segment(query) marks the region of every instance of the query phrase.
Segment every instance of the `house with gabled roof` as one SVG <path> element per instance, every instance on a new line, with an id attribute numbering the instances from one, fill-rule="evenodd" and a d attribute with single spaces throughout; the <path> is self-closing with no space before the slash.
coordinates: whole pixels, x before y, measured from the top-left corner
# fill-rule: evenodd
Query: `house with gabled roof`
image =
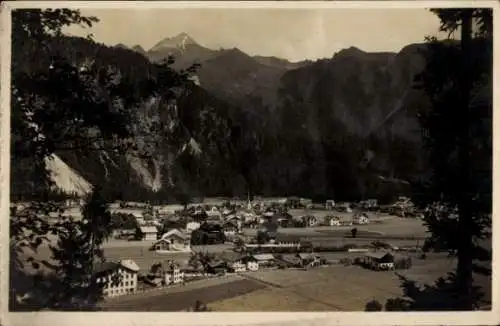
<path id="1" fill-rule="evenodd" d="M 157 240 L 158 231 L 156 227 L 157 226 L 140 226 L 138 229 L 139 238 L 142 240 L 146 241 Z"/>
<path id="2" fill-rule="evenodd" d="M 376 251 L 374 252 L 369 252 L 365 254 L 364 260 L 366 264 L 375 270 L 394 270 L 394 262 L 395 258 L 393 254 L 387 251 Z"/>
<path id="3" fill-rule="evenodd" d="M 154 243 L 152 247 L 155 251 L 159 252 L 164 251 L 178 251 L 185 252 L 190 251 L 190 237 L 181 231 L 177 229 L 172 229 L 165 233 L 161 237 L 158 241 Z"/>

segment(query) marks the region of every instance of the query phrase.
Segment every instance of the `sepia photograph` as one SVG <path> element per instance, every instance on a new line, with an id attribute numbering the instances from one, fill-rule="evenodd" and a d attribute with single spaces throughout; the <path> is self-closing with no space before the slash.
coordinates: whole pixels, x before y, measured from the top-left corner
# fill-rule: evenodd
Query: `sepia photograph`
<path id="1" fill-rule="evenodd" d="M 489 1 L 477 6 L 449 7 L 383 5 L 364 7 L 263 2 L 239 7 L 235 3 L 165 5 L 161 2 L 80 4 L 62 1 L 48 5 L 8 0 L 2 14 L 10 17 L 2 48 L 2 59 L 7 52 L 9 66 L 2 65 L 2 93 L 2 128 L 11 131 L 1 150 L 8 166 L 2 166 L 3 202 L 4 229 L 1 246 L 10 250 L 1 260 L 8 290 L 3 291 L 10 312 L 385 312 L 493 311 L 492 259 L 493 165 L 493 14 L 496 5 Z"/>

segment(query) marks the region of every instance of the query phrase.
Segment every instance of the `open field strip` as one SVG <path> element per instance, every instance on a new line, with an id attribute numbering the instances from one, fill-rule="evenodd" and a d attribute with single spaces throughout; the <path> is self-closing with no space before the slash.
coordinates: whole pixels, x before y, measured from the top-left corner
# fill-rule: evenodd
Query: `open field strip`
<path id="1" fill-rule="evenodd" d="M 253 281 L 244 279 L 240 279 L 227 283 L 214 285 L 193 289 L 189 289 L 185 288 L 184 291 L 172 292 L 160 292 L 152 297 L 139 295 L 126 298 L 106 302 L 100 305 L 103 310 L 110 311 L 182 311 L 193 307 L 196 301 L 199 300 L 204 303 L 209 303 L 239 296 L 265 288 L 265 286 Z"/>
<path id="2" fill-rule="evenodd" d="M 252 274 L 248 273 L 244 276 L 257 279 L 268 285 L 267 289 L 250 293 L 241 298 L 233 298 L 211 304 L 211 308 L 216 311 L 243 311 L 252 310 L 247 307 L 263 307 L 262 300 L 266 299 L 271 306 L 263 311 L 317 310 L 331 310 L 354 311 L 363 310 L 366 303 L 374 299 L 384 303 L 388 298 L 399 297 L 403 296 L 400 280 L 394 272 L 375 272 L 355 266 L 346 267 L 342 266 L 332 266 L 327 268 L 310 269 L 306 271 L 288 270 L 260 271 Z M 435 280 L 440 276 L 445 275 L 451 267 L 450 263 L 445 261 L 434 268 L 426 269 L 426 265 L 433 265 L 433 262 L 419 261 L 414 263 L 420 270 L 429 272 L 428 280 Z M 313 309 L 296 307 L 293 302 L 303 302 L 298 297 L 309 300 L 317 300 Z M 292 299 L 282 299 L 282 296 L 294 298 Z M 410 270 L 408 274 L 413 275 Z"/>
<path id="3" fill-rule="evenodd" d="M 166 287 L 156 288 L 152 288 L 152 290 L 142 292 L 138 292 L 134 294 L 123 296 L 111 297 L 106 299 L 106 303 L 103 303 L 104 305 L 109 304 L 113 304 L 113 302 L 125 303 L 129 302 L 132 303 L 138 299 L 147 298 L 155 299 L 154 298 L 163 296 L 167 294 L 171 294 L 202 289 L 204 288 L 222 285 L 227 285 L 240 280 L 245 279 L 237 274 L 232 274 L 219 277 L 215 277 L 202 279 L 185 283 L 184 285 L 180 284 Z"/>
<path id="4" fill-rule="evenodd" d="M 257 290 L 248 294 L 228 299 L 210 303 L 209 306 L 213 311 L 222 312 L 254 312 L 258 311 L 265 312 L 288 311 L 300 312 L 301 311 L 332 311 L 337 310 L 331 306 L 294 293 L 286 289 L 270 288 L 265 289 Z"/>

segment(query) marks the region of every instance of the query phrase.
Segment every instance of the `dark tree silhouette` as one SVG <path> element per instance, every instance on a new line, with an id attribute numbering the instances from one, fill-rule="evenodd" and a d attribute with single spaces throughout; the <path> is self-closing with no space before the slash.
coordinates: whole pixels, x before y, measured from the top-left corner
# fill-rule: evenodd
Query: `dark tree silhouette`
<path id="1" fill-rule="evenodd" d="M 101 288 L 91 282 L 95 263 L 104 261 L 104 255 L 100 246 L 110 235 L 111 215 L 108 210 L 105 200 L 101 197 L 100 189 L 96 188 L 87 198 L 82 210 L 82 220 L 75 220 L 70 217 L 64 221 L 58 233 L 58 240 L 55 246 L 50 246 L 52 253 L 52 259 L 56 264 L 55 275 L 59 281 L 56 287 L 48 289 L 47 295 L 52 296 L 49 302 L 52 309 L 72 310 L 89 309 L 102 297 Z"/>
<path id="2" fill-rule="evenodd" d="M 419 286 L 416 282 L 400 276 L 406 299 L 392 299 L 386 303 L 390 309 L 415 310 L 474 310 L 485 304 L 482 291 L 474 282 L 474 273 L 491 274 L 491 268 L 492 143 L 492 9 L 437 9 L 432 11 L 441 19 L 441 30 L 451 34 L 460 28 L 460 41 L 440 41 L 430 38 L 425 53 L 427 60 L 426 69 L 417 79 L 416 87 L 425 91 L 428 104 L 420 109 L 420 118 L 428 151 L 431 173 L 418 187 L 418 204 L 427 208 L 424 219 L 431 234 L 425 245 L 427 250 L 447 250 L 458 259 L 455 271 L 440 279 L 433 285 Z M 473 35 L 473 25 L 476 31 Z"/>
<path id="3" fill-rule="evenodd" d="M 43 303 L 30 305 L 37 309 L 48 307 L 56 309 L 80 309 L 88 306 L 93 299 L 88 291 L 88 280 L 92 271 L 94 258 L 100 251 L 100 246 L 112 230 L 111 217 L 106 208 L 106 196 L 96 184 L 82 211 L 83 219 L 78 222 L 64 215 L 61 203 L 52 200 L 54 185 L 49 176 L 46 164 L 55 153 L 71 152 L 83 159 L 93 155 L 100 155 L 104 151 L 122 154 L 127 153 L 139 157 L 150 156 L 150 145 L 159 139 L 137 144 L 130 126 L 136 108 L 152 97 L 157 97 L 160 109 L 186 92 L 173 91 L 193 83 L 188 80 L 190 70 L 177 73 L 169 67 L 170 61 L 158 64 L 147 64 L 149 71 L 145 74 L 130 78 L 116 67 L 105 62 L 78 57 L 81 53 L 71 53 L 72 47 L 63 46 L 68 38 L 62 35 L 62 30 L 65 26 L 76 24 L 89 26 L 98 21 L 95 17 L 84 17 L 77 10 L 63 9 L 29 9 L 12 12 L 12 33 L 11 150 L 12 194 L 21 194 L 16 198 L 27 201 L 21 206 L 12 210 L 10 236 L 11 255 L 10 260 L 10 309 L 20 308 L 18 298 L 33 295 L 34 289 L 22 285 L 34 281 L 26 273 L 26 263 L 31 263 L 33 268 L 50 268 L 54 272 L 48 277 L 54 285 L 46 288 Z M 39 246 L 48 240 L 49 235 L 57 235 L 58 241 L 52 243 L 54 265 L 44 261 L 40 264 L 34 256 Z M 177 137 L 169 138 L 171 148 L 178 150 L 189 137 L 190 130 L 181 122 L 175 130 Z M 82 40 L 84 46 L 97 47 L 91 40 Z M 52 216 L 53 222 L 49 221 L 48 216 Z"/>
<path id="4" fill-rule="evenodd" d="M 369 312 L 372 311 L 382 311 L 383 306 L 382 305 L 379 301 L 375 300 L 373 300 L 366 303 L 365 307 L 365 311 Z"/>
<path id="5" fill-rule="evenodd" d="M 435 203 L 425 216 L 425 221 L 431 233 L 433 243 L 448 250 L 458 258 L 456 274 L 453 280 L 455 295 L 454 308 L 460 310 L 470 310 L 475 308 L 477 304 L 476 297 L 473 293 L 473 271 L 488 272 L 487 268 L 474 265 L 476 260 L 489 261 L 491 251 L 483 245 L 491 237 L 492 151 L 492 93 L 491 82 L 492 60 L 492 13 L 490 9 L 448 9 L 446 10 L 433 10 L 441 20 L 441 30 L 451 33 L 460 28 L 460 42 L 441 42 L 431 39 L 429 44 L 427 68 L 420 77 L 418 86 L 425 91 L 430 105 L 429 110 L 422 110 L 421 119 L 432 168 L 432 174 L 424 188 L 422 202 Z M 472 25 L 478 26 L 477 33 L 473 36 Z"/>

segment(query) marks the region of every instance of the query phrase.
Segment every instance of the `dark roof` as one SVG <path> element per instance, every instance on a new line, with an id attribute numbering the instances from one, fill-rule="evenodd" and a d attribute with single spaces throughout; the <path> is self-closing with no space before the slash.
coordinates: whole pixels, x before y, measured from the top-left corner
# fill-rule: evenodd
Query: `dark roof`
<path id="1" fill-rule="evenodd" d="M 95 263 L 93 268 L 94 274 L 97 274 L 102 273 L 116 269 L 120 267 L 120 264 L 116 262 L 106 261 L 107 262 L 103 262 Z"/>
<path id="2" fill-rule="evenodd" d="M 298 253 L 297 256 L 301 259 L 310 259 L 319 258 L 320 256 L 316 254 L 310 253 Z"/>
<path id="3" fill-rule="evenodd" d="M 226 262 L 221 260 L 222 261 L 217 261 L 209 263 L 208 265 L 212 268 L 222 268 L 226 266 Z"/>
<path id="4" fill-rule="evenodd" d="M 297 259 L 296 255 L 290 254 L 286 254 L 282 255 L 280 260 L 289 263 L 294 264 L 298 263 L 298 259 Z"/>
<path id="5" fill-rule="evenodd" d="M 391 253 L 382 251 L 378 251 L 376 252 L 370 252 L 366 253 L 366 256 L 372 258 L 379 260 L 389 255 L 393 257 L 393 255 Z"/>

